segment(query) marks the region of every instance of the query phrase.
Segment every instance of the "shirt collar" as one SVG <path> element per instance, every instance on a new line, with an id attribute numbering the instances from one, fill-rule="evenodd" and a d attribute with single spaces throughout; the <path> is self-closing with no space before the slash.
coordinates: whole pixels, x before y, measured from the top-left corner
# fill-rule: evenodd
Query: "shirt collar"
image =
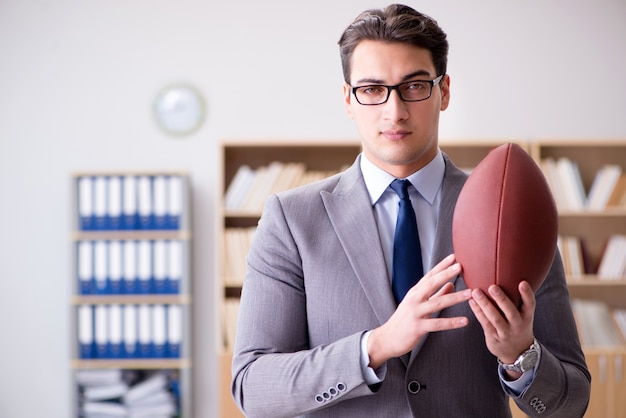
<path id="1" fill-rule="evenodd" d="M 432 205 L 443 180 L 445 169 L 445 163 L 441 151 L 438 151 L 434 159 L 421 169 L 407 177 L 407 178 L 422 196 L 426 200 Z M 395 178 L 390 174 L 375 165 L 361 152 L 360 166 L 371 201 L 372 205 L 376 204 L 389 185 Z"/>

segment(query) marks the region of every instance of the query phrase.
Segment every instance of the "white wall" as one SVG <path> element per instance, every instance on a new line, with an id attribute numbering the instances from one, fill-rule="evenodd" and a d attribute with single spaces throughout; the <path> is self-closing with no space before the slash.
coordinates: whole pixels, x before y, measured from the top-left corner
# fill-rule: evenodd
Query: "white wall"
<path id="1" fill-rule="evenodd" d="M 344 27 L 364 8 L 382 5 L 378 2 L 322 0 L 301 3 L 284 0 L 226 2 L 143 0 L 125 2 L 64 0 L 48 1 L 0 0 L 0 316 L 0 363 L 4 377 L 0 381 L 0 416 L 66 418 L 70 415 L 70 350 L 71 212 L 70 173 L 81 170 L 116 169 L 186 169 L 192 176 L 194 241 L 196 405 L 197 417 L 215 417 L 217 398 L 214 288 L 215 204 L 219 196 L 217 142 L 224 138 L 284 139 L 315 138 L 353 138 L 357 134 L 341 105 L 341 73 L 336 43 Z M 494 138 L 626 138 L 626 3 L 622 0 L 519 0 L 503 2 L 496 0 L 445 0 L 434 2 L 408 2 L 435 17 L 449 35 L 453 102 L 442 118 L 441 137 L 459 139 Z M 209 115 L 201 130 L 186 139 L 171 139 L 158 130 L 152 120 L 150 104 L 160 88 L 176 80 L 194 83 L 207 98 Z"/>

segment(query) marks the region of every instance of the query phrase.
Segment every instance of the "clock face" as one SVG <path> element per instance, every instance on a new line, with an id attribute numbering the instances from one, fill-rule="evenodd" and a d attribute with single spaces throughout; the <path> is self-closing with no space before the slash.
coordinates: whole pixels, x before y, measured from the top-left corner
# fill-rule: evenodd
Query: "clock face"
<path id="1" fill-rule="evenodd" d="M 176 136 L 183 136 L 188 135 L 195 131 L 202 124 L 204 117 L 204 103 L 200 94 L 196 89 L 191 86 L 183 84 L 177 84 L 166 87 L 158 94 L 155 100 L 153 108 L 157 123 L 163 130 L 169 134 Z"/>

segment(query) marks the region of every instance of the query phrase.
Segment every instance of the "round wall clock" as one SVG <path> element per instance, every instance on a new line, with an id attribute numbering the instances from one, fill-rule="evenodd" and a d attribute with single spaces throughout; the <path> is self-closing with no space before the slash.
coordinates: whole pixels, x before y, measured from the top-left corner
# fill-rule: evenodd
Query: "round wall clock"
<path id="1" fill-rule="evenodd" d="M 198 90 L 191 86 L 186 84 L 172 84 L 163 89 L 157 96 L 154 102 L 153 108 L 155 117 L 158 125 L 167 133 L 174 136 L 185 136 L 190 134 L 200 127 L 204 119 L 205 109 L 205 105 L 201 95 Z"/>

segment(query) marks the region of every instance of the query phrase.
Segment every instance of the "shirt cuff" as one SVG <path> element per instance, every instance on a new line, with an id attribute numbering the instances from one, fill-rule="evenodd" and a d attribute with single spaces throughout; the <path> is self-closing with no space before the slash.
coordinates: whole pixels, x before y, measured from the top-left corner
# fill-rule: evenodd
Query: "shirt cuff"
<path id="1" fill-rule="evenodd" d="M 363 375 L 365 381 L 369 386 L 380 383 L 384 380 L 386 373 L 386 364 L 384 364 L 379 368 L 376 371 L 369 366 L 370 360 L 369 355 L 367 349 L 368 341 L 371 331 L 368 331 L 361 335 L 360 347 L 361 349 L 360 362 Z"/>
<path id="2" fill-rule="evenodd" d="M 506 371 L 500 366 L 498 366 L 498 371 L 501 382 L 507 393 L 516 397 L 520 397 L 528 388 L 532 383 L 536 374 L 537 369 L 540 363 L 541 357 L 541 350 L 539 350 L 539 355 L 536 363 L 533 369 L 527 371 L 522 374 L 517 380 L 512 381 L 506 380 Z"/>

